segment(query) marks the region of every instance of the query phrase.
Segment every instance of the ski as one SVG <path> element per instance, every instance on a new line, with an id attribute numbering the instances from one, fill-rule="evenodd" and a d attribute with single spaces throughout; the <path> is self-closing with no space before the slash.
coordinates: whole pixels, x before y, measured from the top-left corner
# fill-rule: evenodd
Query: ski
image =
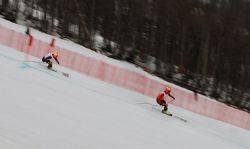
<path id="1" fill-rule="evenodd" d="M 62 71 L 57 70 L 53 68 L 49 68 L 46 66 L 45 65 L 43 62 L 30 60 L 26 60 L 22 62 L 27 63 L 37 63 L 44 67 L 45 67 L 49 70 L 56 72 L 66 77 L 69 77 L 69 74 Z"/>
<path id="2" fill-rule="evenodd" d="M 47 69 L 58 73 L 66 77 L 69 77 L 69 74 L 55 69 L 53 68 L 47 68 Z"/>
<path id="3" fill-rule="evenodd" d="M 187 120 L 176 115 L 174 115 L 168 111 L 164 111 L 162 110 L 161 112 L 166 115 L 169 116 L 170 116 L 174 118 L 184 122 L 187 123 Z"/>
<path id="4" fill-rule="evenodd" d="M 69 77 L 69 74 L 65 72 L 57 70 L 52 67 L 53 68 L 48 68 L 43 62 L 39 62 L 39 63 L 42 67 L 46 67 L 46 69 L 57 73 L 62 75 L 66 77 Z"/>
<path id="5" fill-rule="evenodd" d="M 187 120 L 178 116 L 174 115 L 172 117 L 184 122 L 187 123 Z"/>
<path id="6" fill-rule="evenodd" d="M 168 111 L 161 110 L 163 111 L 160 111 L 164 114 L 165 114 L 169 116 L 173 116 L 173 114 Z"/>
<path id="7" fill-rule="evenodd" d="M 140 102 L 142 103 L 137 103 L 135 104 L 147 105 L 151 106 L 151 108 L 160 112 L 163 113 L 163 114 L 176 119 L 186 123 L 189 122 L 187 120 L 183 118 L 171 113 L 172 112 L 166 111 L 161 111 L 163 110 L 160 111 L 158 107 L 160 106 L 147 102 Z"/>

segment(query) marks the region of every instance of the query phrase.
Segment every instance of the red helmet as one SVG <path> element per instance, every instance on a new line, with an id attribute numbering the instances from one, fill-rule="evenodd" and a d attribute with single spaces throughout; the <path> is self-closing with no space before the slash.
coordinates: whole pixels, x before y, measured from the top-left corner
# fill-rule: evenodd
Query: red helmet
<path id="1" fill-rule="evenodd" d="M 60 54 L 56 51 L 52 53 L 53 57 L 57 58 L 59 55 Z"/>
<path id="2" fill-rule="evenodd" d="M 164 91 L 166 93 L 170 93 L 171 92 L 171 88 L 170 87 L 166 87 Z"/>

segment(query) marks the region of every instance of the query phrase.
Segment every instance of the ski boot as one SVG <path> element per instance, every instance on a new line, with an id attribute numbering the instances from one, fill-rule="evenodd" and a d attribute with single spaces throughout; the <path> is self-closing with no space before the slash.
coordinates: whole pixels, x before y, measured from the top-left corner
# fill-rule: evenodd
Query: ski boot
<path id="1" fill-rule="evenodd" d="M 162 108 L 162 113 L 166 114 L 167 115 L 172 116 L 172 112 L 171 114 L 168 110 L 168 107 L 166 106 L 165 105 L 163 110 Z"/>
<path id="2" fill-rule="evenodd" d="M 52 62 L 50 61 L 49 60 L 47 68 L 50 69 L 52 68 Z"/>

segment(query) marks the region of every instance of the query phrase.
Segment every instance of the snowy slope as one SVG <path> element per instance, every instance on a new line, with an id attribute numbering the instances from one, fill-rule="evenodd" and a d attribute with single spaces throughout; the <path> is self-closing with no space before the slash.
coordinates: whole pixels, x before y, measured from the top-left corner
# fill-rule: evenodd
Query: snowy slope
<path id="1" fill-rule="evenodd" d="M 0 148 L 7 149 L 53 149 L 58 148 L 62 149 L 103 148 L 136 149 L 164 149 L 168 148 L 175 149 L 209 149 L 213 148 L 228 149 L 250 149 L 250 132 L 215 120 L 209 119 L 170 105 L 170 111 L 179 116 L 188 120 L 187 124 L 181 121 L 164 115 L 159 112 L 160 108 L 154 104 L 154 100 L 140 94 L 105 83 L 58 66 L 55 68 L 71 73 L 69 78 L 45 69 L 38 63 L 31 62 L 26 64 L 22 62 L 24 57 L 23 54 L 7 47 L 0 46 L 0 67 L 1 71 L 0 76 Z M 40 60 L 33 58 L 36 62 Z M 150 104 L 140 104 L 145 102 Z"/>
<path id="2" fill-rule="evenodd" d="M 115 60 L 101 54 L 95 52 L 80 45 L 70 41 L 68 41 L 55 37 L 56 40 L 55 44 L 57 49 L 58 48 L 64 48 L 68 50 L 94 58 L 100 60 L 104 61 L 106 63 L 117 66 L 121 68 L 126 68 L 124 69 L 139 73 L 147 77 L 162 83 L 171 85 L 173 88 L 181 90 L 187 93 L 189 93 L 193 94 L 193 92 L 191 91 L 166 81 L 158 77 L 152 75 L 144 71 L 140 68 L 139 68 L 134 65 L 127 62 Z M 26 27 L 18 24 L 16 24 L 2 18 L 0 18 L 0 25 L 20 33 L 25 33 L 26 29 Z M 45 42 L 50 43 L 51 37 L 50 35 L 46 34 L 34 29 L 31 29 L 31 33 L 35 38 Z M 208 100 L 212 100 L 210 101 L 217 102 L 214 100 L 209 98 L 205 98 Z M 197 96 L 204 97 L 206 96 L 200 95 Z"/>

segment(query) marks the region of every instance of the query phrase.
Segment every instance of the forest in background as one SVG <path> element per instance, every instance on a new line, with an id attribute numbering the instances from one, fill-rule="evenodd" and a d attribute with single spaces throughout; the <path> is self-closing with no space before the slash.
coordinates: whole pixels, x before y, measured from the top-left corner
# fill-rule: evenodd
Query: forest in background
<path id="1" fill-rule="evenodd" d="M 13 22 L 27 25 L 49 34 L 55 32 L 58 37 L 69 39 L 93 50 L 104 54 L 113 58 L 130 62 L 159 77 L 191 90 L 196 94 L 199 93 L 243 110 L 250 111 L 250 0 L 0 0 L 0 14 L 5 18 Z M 98 44 L 97 35 L 102 39 L 101 44 Z"/>

